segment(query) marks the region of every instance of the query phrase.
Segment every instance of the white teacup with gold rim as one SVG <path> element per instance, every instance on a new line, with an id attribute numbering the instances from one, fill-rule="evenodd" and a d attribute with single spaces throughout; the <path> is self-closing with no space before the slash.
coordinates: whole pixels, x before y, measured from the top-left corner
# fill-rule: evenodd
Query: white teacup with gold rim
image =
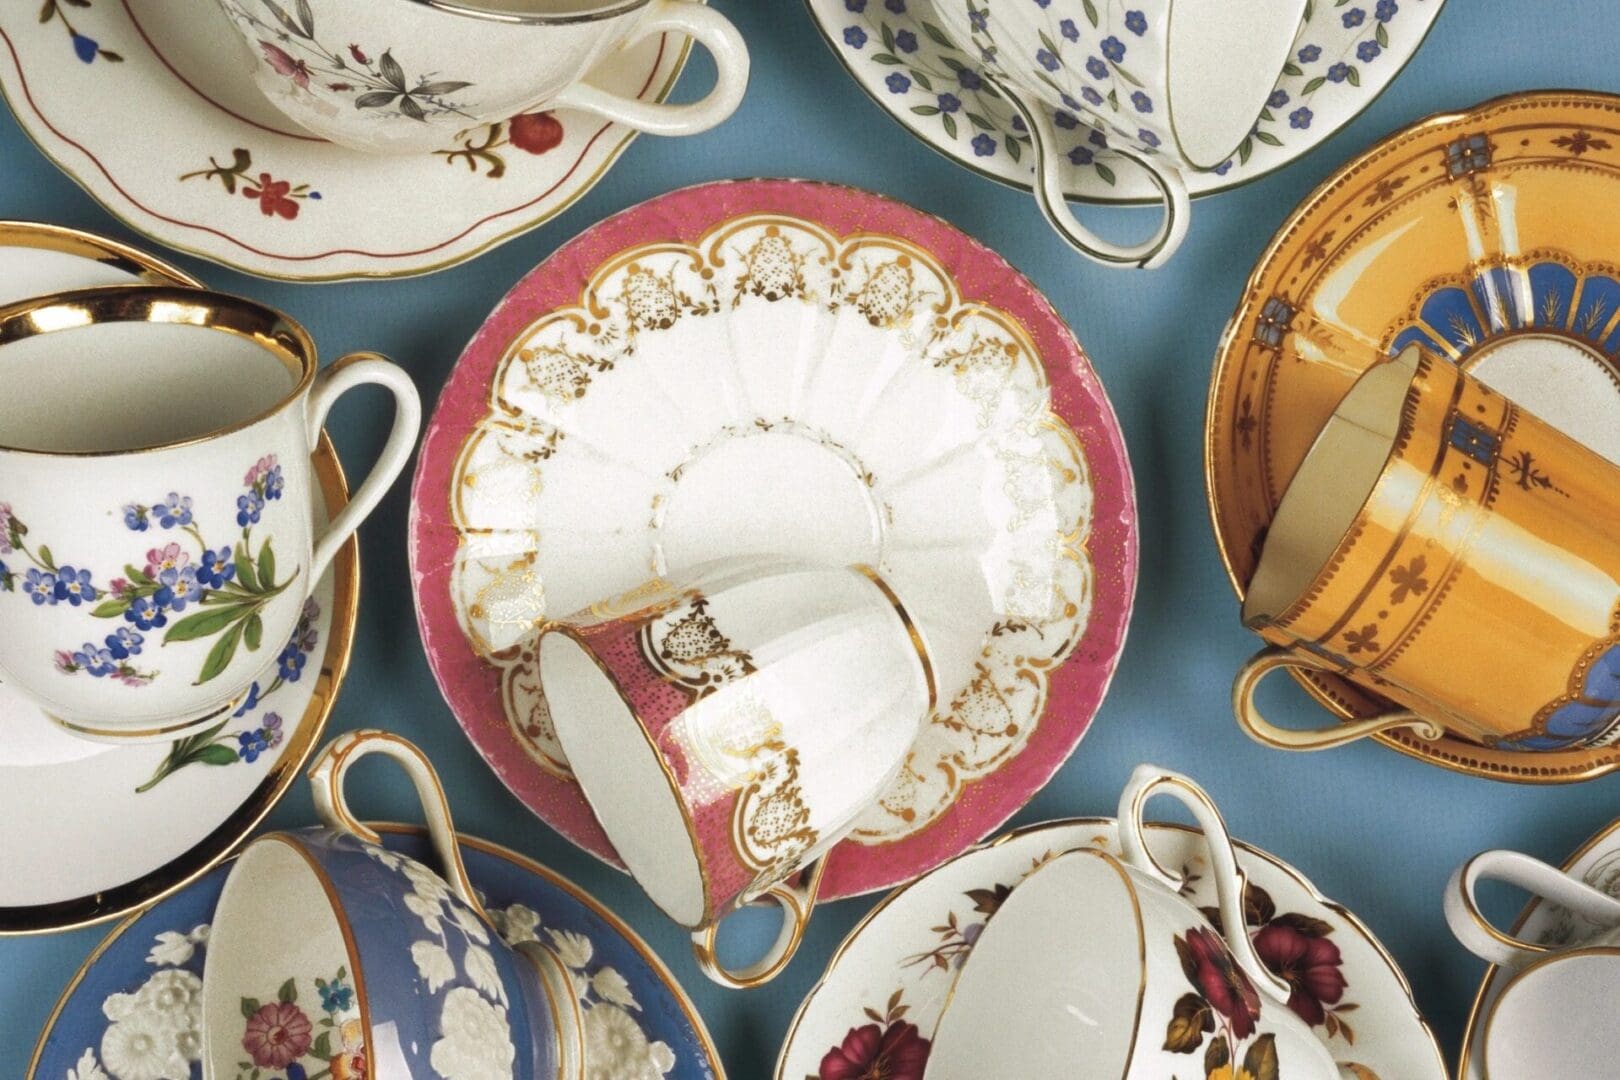
<path id="1" fill-rule="evenodd" d="M 664 135 L 693 135 L 726 120 L 740 103 L 748 82 L 749 58 L 744 41 L 728 19 L 694 0 L 217 0 L 250 50 L 254 80 L 271 103 L 302 126 L 331 141 L 363 151 L 402 153 L 431 151 L 447 146 L 458 132 L 544 110 L 576 109 L 640 131 Z M 621 97 L 592 85 L 589 73 L 617 50 L 658 34 L 688 37 L 709 49 L 717 70 L 717 85 L 705 99 L 691 104 L 668 104 Z"/>
<path id="2" fill-rule="evenodd" d="M 175 287 L 129 286 L 66 293 L 0 308 L 0 512 L 0 678 L 68 729 L 98 739 L 167 739 L 230 715 L 256 680 L 306 655 L 293 637 L 315 582 L 406 465 L 419 424 L 420 404 L 408 374 L 376 354 L 353 353 L 318 374 L 315 347 L 303 328 L 271 309 L 234 297 Z M 339 396 L 364 383 L 384 386 L 397 402 L 393 428 L 380 458 L 347 507 L 318 535 L 313 524 L 315 489 L 310 459 L 328 411 Z"/>
<path id="3" fill-rule="evenodd" d="M 1123 860 L 1092 848 L 1059 854 L 1013 889 L 972 947 L 935 1033 L 925 1080 L 984 1080 L 989 1077 L 1017 1077 L 1021 1080 L 1069 1080 L 1074 1077 L 1155 1080 L 1169 1076 L 1244 1076 L 1282 1080 L 1333 1080 L 1341 1074 L 1326 1048 L 1288 1006 L 1290 987 L 1265 968 L 1247 935 L 1243 909 L 1245 882 L 1220 815 L 1206 793 L 1184 776 L 1144 764 L 1133 775 L 1120 798 L 1119 829 Z M 1143 811 L 1148 798 L 1162 790 L 1190 808 L 1206 836 L 1224 935 L 1178 892 L 1183 880 L 1158 864 L 1143 841 Z"/>

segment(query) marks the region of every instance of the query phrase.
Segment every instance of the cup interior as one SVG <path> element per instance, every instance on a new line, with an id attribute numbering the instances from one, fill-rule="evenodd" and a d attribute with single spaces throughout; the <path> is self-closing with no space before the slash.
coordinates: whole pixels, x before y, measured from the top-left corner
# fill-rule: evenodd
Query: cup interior
<path id="1" fill-rule="evenodd" d="M 1017 886 L 987 924 L 963 968 L 937 1030 L 926 1073 L 927 1080 L 983 1080 L 987 1077 L 1127 1076 L 1147 985 L 1145 933 L 1134 887 L 1122 865 L 1097 851 L 1075 851 L 1053 860 Z"/>
<path id="2" fill-rule="evenodd" d="M 1262 556 L 1245 598 L 1243 616 L 1245 622 L 1275 618 L 1301 597 L 1322 571 L 1355 522 L 1374 489 L 1392 453 L 1400 427 L 1403 405 L 1415 374 L 1420 352 L 1414 345 L 1392 361 L 1375 365 L 1357 380 L 1316 439 L 1287 488 L 1268 531 Z"/>
<path id="3" fill-rule="evenodd" d="M 301 391 L 313 375 L 314 353 L 302 331 L 276 313 L 244 301 L 178 288 L 134 286 L 69 293 L 0 310 L 0 432 L 0 449 L 51 454 L 108 454 L 177 446 L 228 431 L 275 413 Z"/>
<path id="4" fill-rule="evenodd" d="M 1486 1073 L 1493 1080 L 1543 1080 L 1547 1078 L 1605 1075 L 1613 1062 L 1620 1059 L 1620 1026 L 1613 1022 L 1613 1002 L 1620 993 L 1620 949 L 1589 947 L 1535 965 L 1516 975 L 1494 1004 L 1488 1017 L 1483 1049 Z"/>
<path id="5" fill-rule="evenodd" d="M 1304 0 L 1172 0 L 1166 50 L 1171 122 L 1179 149 L 1189 162 L 1200 168 L 1215 168 L 1227 159 L 1249 133 L 1281 75 L 1303 19 Z"/>
<path id="6" fill-rule="evenodd" d="M 205 1075 L 236 1077 L 238 1064 L 245 1059 L 262 1066 L 278 1062 L 282 1069 L 304 1057 L 280 1060 L 299 1046 L 312 1054 L 323 1032 L 330 1058 L 348 1045 L 363 1045 L 363 985 L 340 918 L 320 879 L 297 846 L 272 836 L 250 846 L 242 853 L 226 882 L 215 912 L 206 957 L 203 997 Z"/>

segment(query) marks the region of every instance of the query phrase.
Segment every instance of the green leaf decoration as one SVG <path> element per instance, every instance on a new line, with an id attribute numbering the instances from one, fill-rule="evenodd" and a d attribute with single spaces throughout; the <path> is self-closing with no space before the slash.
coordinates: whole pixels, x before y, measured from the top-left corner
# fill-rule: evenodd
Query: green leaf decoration
<path id="1" fill-rule="evenodd" d="M 228 666 L 233 658 L 242 635 L 242 623 L 236 623 L 230 627 L 211 650 L 194 685 L 202 685 L 219 676 Z"/>
<path id="2" fill-rule="evenodd" d="M 286 11 L 276 0 L 262 0 L 265 6 L 287 31 L 299 37 L 308 37 L 304 30 Z"/>
<path id="3" fill-rule="evenodd" d="M 922 20 L 921 24 L 926 34 L 937 44 L 947 48 L 956 48 L 955 43 L 946 33 L 937 26 L 926 20 Z"/>
<path id="4" fill-rule="evenodd" d="M 1254 132 L 1253 138 L 1270 146 L 1281 146 L 1282 144 L 1280 139 L 1272 133 L 1262 130 Z"/>
<path id="5" fill-rule="evenodd" d="M 234 604 L 196 613 L 180 620 L 166 631 L 163 643 L 192 641 L 220 633 L 232 624 L 240 621 L 251 608 L 241 604 Z"/>
<path id="6" fill-rule="evenodd" d="M 318 1059 L 325 1060 L 332 1058 L 331 1045 L 331 1031 L 323 1031 L 315 1040 L 311 1047 L 310 1053 Z"/>
<path id="7" fill-rule="evenodd" d="M 890 25 L 886 21 L 881 24 L 880 32 L 885 49 L 891 52 L 895 49 L 895 38 L 894 33 Z"/>
<path id="8" fill-rule="evenodd" d="M 1351 66 L 1348 70 L 1347 77 L 1347 81 L 1353 86 L 1360 87 L 1361 81 L 1358 67 Z"/>
<path id="9" fill-rule="evenodd" d="M 1260 1037 L 1245 1053 L 1243 1071 L 1255 1080 L 1279 1080 L 1279 1059 L 1275 1043 L 1276 1036 L 1269 1033 Z"/>
<path id="10" fill-rule="evenodd" d="M 314 38 L 314 17 L 308 0 L 297 0 L 297 9 L 299 21 L 306 35 L 310 38 Z"/>
<path id="11" fill-rule="evenodd" d="M 1011 134 L 1004 135 L 1003 143 L 1009 155 L 1014 162 L 1020 161 L 1022 154 L 1022 147 L 1018 140 Z"/>
<path id="12" fill-rule="evenodd" d="M 1386 24 L 1380 23 L 1377 28 L 1375 38 L 1378 44 L 1382 47 L 1387 47 L 1389 44 L 1389 36 Z"/>
<path id="13" fill-rule="evenodd" d="M 1301 94 L 1307 96 L 1313 93 L 1325 83 L 1325 77 L 1321 76 L 1317 76 L 1308 81 L 1304 86 Z"/>
<path id="14" fill-rule="evenodd" d="M 228 747 L 220 744 L 210 744 L 198 750 L 190 757 L 190 761 L 198 763 L 216 766 L 226 766 L 235 764 L 238 760 L 238 755 Z"/>
<path id="15" fill-rule="evenodd" d="M 426 113 L 413 97 L 407 95 L 400 99 L 399 106 L 400 112 L 414 120 L 425 121 Z"/>
<path id="16" fill-rule="evenodd" d="M 449 94 L 472 85 L 469 81 L 436 81 L 423 83 L 416 88 L 415 93 L 430 96 L 440 96 Z"/>
<path id="17" fill-rule="evenodd" d="M 249 651 L 257 651 L 262 643 L 263 629 L 263 623 L 260 615 L 256 612 L 247 619 L 244 630 L 244 643 Z"/>
<path id="18" fill-rule="evenodd" d="M 155 584 L 154 580 L 138 568 L 130 564 L 126 564 L 124 568 L 126 574 L 130 581 L 137 585 L 149 586 Z"/>
<path id="19" fill-rule="evenodd" d="M 274 587 L 275 581 L 276 560 L 273 552 L 271 540 L 267 538 L 259 554 L 257 569 L 257 575 L 261 589 L 268 590 Z"/>
<path id="20" fill-rule="evenodd" d="M 876 63 L 887 66 L 894 66 L 904 64 L 900 58 L 889 53 L 874 53 L 871 58 Z"/>
<path id="21" fill-rule="evenodd" d="M 1246 164 L 1252 155 L 1253 149 L 1253 141 L 1252 136 L 1245 138 L 1238 148 L 1238 159 L 1240 164 Z"/>
<path id="22" fill-rule="evenodd" d="M 38 554 L 41 562 L 43 562 L 49 570 L 54 571 L 57 569 L 53 556 L 49 547 L 43 544 L 38 547 Z"/>
<path id="23" fill-rule="evenodd" d="M 242 1015 L 246 1018 L 251 1018 L 259 1011 L 261 1004 L 258 999 L 247 997 L 242 997 L 240 1004 L 240 1008 Z"/>
<path id="24" fill-rule="evenodd" d="M 956 139 L 958 132 L 958 126 L 954 117 L 948 113 L 942 115 L 942 122 L 945 130 L 949 137 Z"/>
<path id="25" fill-rule="evenodd" d="M 994 127 L 993 123 L 986 117 L 976 112 L 968 111 L 965 114 L 970 123 L 978 130 L 989 130 Z"/>
<path id="26" fill-rule="evenodd" d="M 402 93 L 406 90 L 406 81 L 404 71 L 398 62 L 392 56 L 391 51 L 385 51 L 378 60 L 378 68 L 383 79 L 390 85 Z"/>
<path id="27" fill-rule="evenodd" d="M 254 565 L 245 541 L 237 543 L 235 554 L 238 580 L 248 592 L 256 593 L 260 591 L 260 586 Z"/>
<path id="28" fill-rule="evenodd" d="M 910 69 L 911 76 L 917 84 L 919 86 L 926 91 L 932 92 L 934 88 L 931 80 L 926 73 L 916 69 Z"/>
<path id="29" fill-rule="evenodd" d="M 99 618 L 113 618 L 122 615 L 130 606 L 129 601 L 120 599 L 109 599 L 98 606 L 91 612 L 92 616 Z"/>
<path id="30" fill-rule="evenodd" d="M 1303 69 L 1299 67 L 1296 63 L 1289 61 L 1283 68 L 1284 75 L 1297 77 L 1303 75 Z"/>
<path id="31" fill-rule="evenodd" d="M 288 978 L 281 986 L 278 991 L 278 1000 L 282 1003 L 296 1003 L 297 999 L 297 991 L 295 978 Z"/>
<path id="32" fill-rule="evenodd" d="M 1099 17 L 1098 12 L 1093 0 L 1083 0 L 1084 11 L 1088 20 L 1094 29 L 1099 26 Z"/>
<path id="33" fill-rule="evenodd" d="M 1114 70 L 1129 83 L 1134 86 L 1140 87 L 1144 85 L 1141 80 L 1136 77 L 1121 65 L 1113 64 Z"/>
<path id="34" fill-rule="evenodd" d="M 1115 185 L 1117 178 L 1113 170 L 1108 166 L 1101 162 L 1096 162 L 1094 166 L 1094 170 L 1100 178 L 1110 185 Z"/>
<path id="35" fill-rule="evenodd" d="M 400 96 L 401 92 L 385 91 L 373 91 L 362 95 L 355 100 L 356 109 L 377 108 L 387 106 Z"/>
<path id="36" fill-rule="evenodd" d="M 911 106 L 911 112 L 917 115 L 924 116 L 933 116 L 939 114 L 940 110 L 936 106 L 928 105 Z"/>

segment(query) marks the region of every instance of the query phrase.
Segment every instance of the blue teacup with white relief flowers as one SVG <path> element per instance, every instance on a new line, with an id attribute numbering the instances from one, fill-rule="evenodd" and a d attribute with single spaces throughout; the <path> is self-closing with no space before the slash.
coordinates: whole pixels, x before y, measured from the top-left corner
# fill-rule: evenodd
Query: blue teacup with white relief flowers
<path id="1" fill-rule="evenodd" d="M 168 740 L 231 713 L 256 682 L 273 675 L 326 566 L 404 468 L 420 422 L 420 404 L 407 374 L 375 354 L 352 354 L 318 374 L 315 348 L 303 329 L 271 308 L 190 288 L 127 286 L 66 293 L 0 308 L 0 553 L 0 680 L 30 698 L 63 727 L 91 738 Z M 312 455 L 329 407 L 345 391 L 367 382 L 385 386 L 397 400 L 394 427 L 381 458 L 348 506 L 317 533 Z"/>
<path id="2" fill-rule="evenodd" d="M 309 772 L 321 828 L 271 834 L 256 841 L 237 858 L 215 908 L 202 989 L 203 1076 L 222 1080 L 584 1080 L 585 1059 L 583 1016 L 569 970 L 551 948 L 535 942 L 506 945 L 466 875 L 443 789 L 421 750 L 397 736 L 376 730 L 342 734 L 324 749 Z M 435 869 L 383 847 L 377 834 L 354 817 L 343 798 L 344 777 L 353 763 L 372 753 L 387 757 L 405 769 L 421 799 L 438 865 Z"/>
<path id="3" fill-rule="evenodd" d="M 1168 259 L 1184 237 L 1189 213 L 1185 172 L 1211 170 L 1226 162 L 1251 132 L 1282 73 L 1303 20 L 1308 0 L 937 0 L 934 6 L 961 48 L 981 58 L 997 88 L 1014 105 L 1030 131 L 1037 154 L 1036 195 L 1050 223 L 1076 250 L 1105 263 L 1154 267 Z M 1089 124 L 1104 136 L 1110 149 L 1144 166 L 1159 188 L 1167 206 L 1157 233 L 1142 243 L 1124 246 L 1098 237 L 1079 222 L 1065 204 L 1057 124 L 1072 128 L 1077 122 Z"/>

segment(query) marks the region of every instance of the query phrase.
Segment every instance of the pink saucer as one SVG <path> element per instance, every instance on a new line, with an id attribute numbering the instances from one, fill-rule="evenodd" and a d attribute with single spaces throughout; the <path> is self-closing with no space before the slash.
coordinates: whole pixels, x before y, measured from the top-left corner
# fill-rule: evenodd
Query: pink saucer
<path id="1" fill-rule="evenodd" d="M 1020 395 L 1039 394 L 1049 422 L 1018 429 L 1026 443 L 996 442 L 1009 478 L 1031 441 L 1060 447 L 1017 477 L 1035 480 L 1029 491 L 1001 485 L 1013 513 L 1032 497 L 1040 513 L 1061 515 L 1044 548 L 1071 550 L 1079 589 L 1037 564 L 1034 583 L 999 579 L 993 586 L 1041 605 L 1065 594 L 1069 634 L 1052 629 L 1062 620 L 999 621 L 984 634 L 982 676 L 941 689 L 940 735 L 929 754 L 955 739 L 964 749 L 918 765 L 852 837 L 832 850 L 822 893 L 827 900 L 884 890 L 928 872 L 993 832 L 1036 794 L 1076 748 L 1102 700 L 1122 649 L 1137 577 L 1137 516 L 1125 443 L 1103 388 L 1071 331 L 1035 287 L 999 256 L 940 219 L 875 194 L 830 184 L 784 180 L 718 182 L 670 193 L 607 219 L 559 249 L 508 293 L 470 343 L 450 376 L 427 432 L 413 489 L 410 552 L 421 633 L 438 683 L 462 727 L 507 787 L 545 822 L 597 857 L 619 863 L 579 789 L 549 744 L 549 722 L 533 676 L 533 637 L 521 638 L 526 618 L 540 618 L 546 592 L 589 591 L 601 571 L 589 558 L 547 573 L 539 550 L 546 523 L 516 515 L 499 530 L 463 528 L 474 475 L 541 497 L 541 472 L 556 467 L 555 451 L 589 443 L 547 420 L 634 366 L 557 343 L 561 334 L 599 343 L 658 332 L 688 314 L 718 319 L 739 307 L 743 291 L 770 301 L 804 284 L 784 237 L 825 245 L 819 272 L 835 281 L 833 303 L 857 306 L 872 326 L 894 326 L 918 312 L 940 341 L 977 320 L 1007 337 L 982 358 L 950 353 L 963 399 L 948 408 L 982 418 Z M 774 413 L 746 425 L 813 435 L 857 465 L 864 459 L 825 433 Z M 929 442 L 932 432 L 921 428 L 872 434 L 874 456 Z M 507 369 L 521 349 L 532 415 L 518 415 Z M 525 567 L 526 591 L 481 569 L 497 557 Z M 469 463 L 500 439 L 507 471 L 475 473 Z M 756 256 L 730 298 L 708 284 Z M 625 518 L 623 528 L 603 532 L 603 562 L 625 533 L 645 520 Z M 599 487 L 606 516 L 636 501 Z M 616 272 L 621 292 L 598 298 L 597 285 Z M 948 512 L 932 527 L 945 537 L 961 515 Z M 624 329 L 614 329 L 608 299 L 624 305 Z M 1012 342 L 1018 342 L 1034 372 L 1018 369 Z M 995 336 L 973 329 L 969 347 Z M 663 524 L 657 496 L 650 529 Z M 811 381 L 832 377 L 811 366 Z M 739 238 L 760 237 L 746 252 Z M 676 308 L 648 306 L 666 297 Z M 994 665 L 1016 665 L 1015 678 Z"/>

